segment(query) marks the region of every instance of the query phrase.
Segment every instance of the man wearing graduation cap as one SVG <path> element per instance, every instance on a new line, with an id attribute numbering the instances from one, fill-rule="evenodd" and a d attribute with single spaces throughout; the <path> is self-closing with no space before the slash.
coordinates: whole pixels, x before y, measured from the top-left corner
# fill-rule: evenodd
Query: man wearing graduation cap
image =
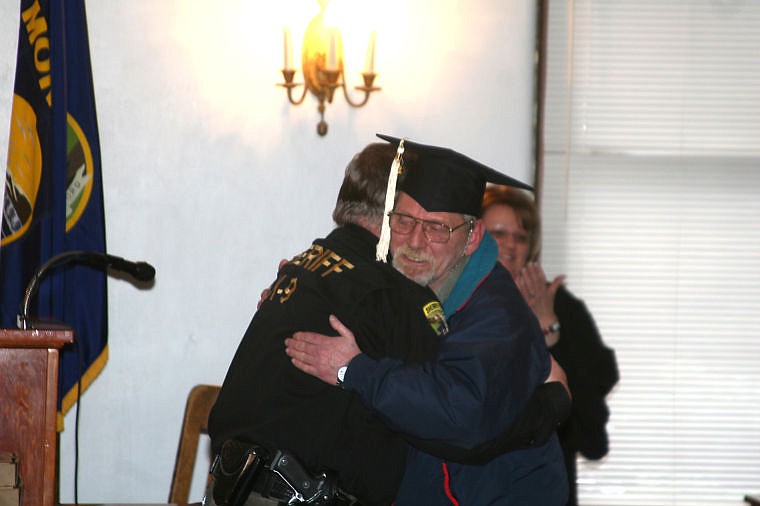
<path id="1" fill-rule="evenodd" d="M 328 383 L 336 383 L 358 394 L 392 429 L 417 437 L 471 448 L 490 439 L 513 422 L 535 388 L 545 380 L 551 367 L 542 331 L 508 272 L 497 261 L 497 244 L 486 232 L 478 217 L 486 182 L 529 188 L 525 185 L 450 149 L 430 146 L 379 135 L 396 146 L 404 161 L 394 208 L 388 215 L 393 266 L 409 278 L 433 289 L 442 302 L 449 329 L 435 362 L 411 365 L 395 359 L 374 359 L 359 351 L 350 332 L 337 321 L 332 325 L 343 337 L 333 338 L 310 332 L 297 333 L 286 344 L 294 365 Z M 456 504 L 469 505 L 501 504 L 560 505 L 567 501 L 568 486 L 560 447 L 555 435 L 545 445 L 501 455 L 482 466 L 453 463 L 413 449 L 408 457 L 406 472 L 394 505 Z M 383 235 L 377 248 L 383 249 Z"/>

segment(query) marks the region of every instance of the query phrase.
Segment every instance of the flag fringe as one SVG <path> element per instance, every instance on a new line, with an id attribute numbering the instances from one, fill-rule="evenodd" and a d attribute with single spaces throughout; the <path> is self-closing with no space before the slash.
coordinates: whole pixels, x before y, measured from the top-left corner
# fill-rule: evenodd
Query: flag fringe
<path id="1" fill-rule="evenodd" d="M 81 379 L 82 387 L 81 389 L 82 393 L 87 389 L 104 368 L 108 359 L 108 346 L 106 345 L 100 354 L 87 369 L 83 374 Z M 63 397 L 61 403 L 61 409 L 57 414 L 57 429 L 59 433 L 64 430 L 64 418 L 66 414 L 77 401 L 77 381 Z"/>

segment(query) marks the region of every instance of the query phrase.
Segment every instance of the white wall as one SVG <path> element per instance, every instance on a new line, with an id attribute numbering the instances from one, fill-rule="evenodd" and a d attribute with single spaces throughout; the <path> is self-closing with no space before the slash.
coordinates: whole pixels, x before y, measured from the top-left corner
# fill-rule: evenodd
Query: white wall
<path id="1" fill-rule="evenodd" d="M 221 383 L 232 355 L 252 315 L 261 290 L 271 282 L 279 259 L 288 257 L 331 228 L 330 214 L 346 162 L 380 131 L 451 147 L 524 180 L 532 180 L 531 134 L 534 3 L 528 0 L 388 0 L 364 5 L 377 30 L 377 84 L 383 87 L 362 110 L 349 109 L 341 96 L 326 110 L 330 131 L 324 139 L 316 136 L 317 106 L 310 96 L 301 107 L 290 107 L 280 86 L 282 25 L 293 24 L 294 43 L 299 46 L 299 29 L 317 5 L 315 0 L 247 1 L 89 0 L 87 6 L 102 155 L 108 252 L 154 264 L 157 270 L 155 286 L 142 291 L 125 281 L 109 278 L 110 360 L 80 403 L 79 498 L 81 502 L 153 502 L 167 499 L 186 393 L 197 383 Z M 7 139 L 18 27 L 18 0 L 0 0 L 0 139 Z M 61 439 L 61 502 L 73 501 L 74 409 L 70 410 Z M 200 500 L 204 469 L 199 469 L 190 499 Z M 355 44 L 363 54 L 366 37 Z"/>

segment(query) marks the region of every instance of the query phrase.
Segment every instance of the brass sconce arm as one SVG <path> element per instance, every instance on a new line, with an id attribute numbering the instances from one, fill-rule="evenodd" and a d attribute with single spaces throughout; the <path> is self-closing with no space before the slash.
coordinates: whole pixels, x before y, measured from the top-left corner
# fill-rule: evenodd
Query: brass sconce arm
<path id="1" fill-rule="evenodd" d="M 354 89 L 365 92 L 362 102 L 353 102 L 350 97 L 347 90 L 344 78 L 342 85 L 344 97 L 347 103 L 352 107 L 357 108 L 361 107 L 367 103 L 371 92 L 381 90 L 381 88 L 373 86 L 374 80 L 377 74 L 364 72 L 362 74 L 364 85 L 354 87 Z"/>
<path id="2" fill-rule="evenodd" d="M 295 69 L 282 69 L 282 72 L 285 82 L 276 84 L 287 89 L 287 94 L 289 102 L 294 105 L 300 105 L 304 100 L 307 93 L 307 88 L 305 87 L 303 88 L 303 92 L 300 98 L 295 101 L 292 95 L 292 89 L 303 85 L 303 83 L 294 83 L 293 81 L 295 73 Z"/>

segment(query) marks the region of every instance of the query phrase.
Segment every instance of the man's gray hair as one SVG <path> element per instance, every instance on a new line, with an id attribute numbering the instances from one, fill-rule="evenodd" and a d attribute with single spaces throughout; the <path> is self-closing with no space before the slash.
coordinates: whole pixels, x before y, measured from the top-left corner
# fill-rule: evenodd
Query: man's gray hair
<path id="1" fill-rule="evenodd" d="M 386 189 L 389 171 L 396 151 L 395 147 L 387 143 L 373 143 L 368 145 L 360 152 L 355 155 L 346 168 L 344 178 L 332 216 L 336 224 L 340 226 L 350 223 L 359 224 L 364 223 L 378 225 L 382 222 Z"/>

